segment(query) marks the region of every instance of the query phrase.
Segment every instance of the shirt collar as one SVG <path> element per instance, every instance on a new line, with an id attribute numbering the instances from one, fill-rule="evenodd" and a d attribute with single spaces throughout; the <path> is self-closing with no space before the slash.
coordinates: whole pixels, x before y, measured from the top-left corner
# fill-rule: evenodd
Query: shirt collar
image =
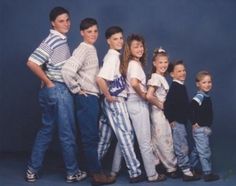
<path id="1" fill-rule="evenodd" d="M 91 44 L 89 44 L 83 41 L 83 42 L 80 43 L 82 44 L 92 48 L 95 48 L 95 46 Z"/>
<path id="2" fill-rule="evenodd" d="M 197 93 L 204 95 L 206 97 L 210 97 L 206 92 L 199 90 Z"/>
<path id="3" fill-rule="evenodd" d="M 62 38 L 60 39 L 66 39 L 67 37 L 61 33 L 56 30 L 52 29 L 50 29 L 50 33 L 51 33 L 60 37 Z"/>
<path id="4" fill-rule="evenodd" d="M 115 55 L 119 56 L 120 54 L 117 50 L 113 49 L 109 49 L 109 53 L 115 54 Z"/>
<path id="5" fill-rule="evenodd" d="M 182 85 L 184 85 L 184 81 L 180 81 L 175 79 L 173 79 L 173 81 L 178 83 Z"/>

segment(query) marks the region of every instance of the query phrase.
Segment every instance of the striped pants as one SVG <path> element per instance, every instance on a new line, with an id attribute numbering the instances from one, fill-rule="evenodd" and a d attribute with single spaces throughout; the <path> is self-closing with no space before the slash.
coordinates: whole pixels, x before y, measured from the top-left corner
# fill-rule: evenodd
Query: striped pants
<path id="1" fill-rule="evenodd" d="M 132 126 L 130 122 L 128 113 L 124 98 L 120 97 L 118 97 L 118 102 L 109 103 L 105 98 L 104 100 L 103 105 L 105 113 L 106 114 L 109 121 L 110 126 L 111 126 L 115 134 L 123 157 L 124 157 L 129 174 L 131 178 L 134 177 L 141 175 L 140 163 L 137 158 L 135 153 L 133 144 L 134 138 L 134 132 Z M 110 145 L 110 144 L 112 133 L 107 124 L 108 122 L 105 122 L 104 118 L 102 118 L 100 124 L 100 139 L 98 153 L 100 159 L 105 154 Z"/>

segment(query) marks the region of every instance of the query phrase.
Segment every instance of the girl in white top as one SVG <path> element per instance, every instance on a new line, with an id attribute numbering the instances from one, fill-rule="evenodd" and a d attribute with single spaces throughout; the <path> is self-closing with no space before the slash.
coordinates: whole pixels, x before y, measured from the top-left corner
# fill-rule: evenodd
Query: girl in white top
<path id="1" fill-rule="evenodd" d="M 144 39 L 138 35 L 133 34 L 127 38 L 125 45 L 123 57 L 123 71 L 126 75 L 126 78 L 128 86 L 128 91 L 127 106 L 131 121 L 136 135 L 140 150 L 144 165 L 145 170 L 149 181 L 162 181 L 166 179 L 166 177 L 157 173 L 155 168 L 155 164 L 153 163 L 155 159 L 152 149 L 151 144 L 151 132 L 149 112 L 148 105 L 146 101 L 146 76 L 143 69 L 145 62 L 146 55 Z"/>
<path id="2" fill-rule="evenodd" d="M 177 160 L 174 154 L 173 142 L 171 129 L 170 125 L 163 112 L 163 104 L 166 98 L 167 93 L 169 89 L 169 86 L 166 80 L 165 76 L 169 63 L 168 56 L 166 52 L 161 48 L 154 50 L 153 59 L 153 66 L 151 78 L 148 82 L 147 100 L 149 101 L 152 106 L 151 117 L 152 124 L 151 125 L 151 130 L 153 150 L 156 158 L 156 164 L 162 163 L 165 167 L 169 176 L 173 178 L 177 178 L 178 176 L 176 169 Z"/>

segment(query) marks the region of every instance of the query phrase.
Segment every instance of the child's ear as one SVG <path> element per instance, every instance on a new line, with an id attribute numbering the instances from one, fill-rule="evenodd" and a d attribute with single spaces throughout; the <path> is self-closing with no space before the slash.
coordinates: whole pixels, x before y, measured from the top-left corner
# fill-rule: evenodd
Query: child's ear
<path id="1" fill-rule="evenodd" d="M 51 24 L 54 28 L 55 26 L 55 25 L 54 21 L 51 21 Z"/>
<path id="2" fill-rule="evenodd" d="M 170 72 L 170 75 L 173 79 L 173 72 Z"/>
<path id="3" fill-rule="evenodd" d="M 110 44 L 110 39 L 107 39 L 107 42 L 109 46 Z"/>
<path id="4" fill-rule="evenodd" d="M 196 82 L 196 87 L 200 88 L 199 87 L 199 82 Z"/>
<path id="5" fill-rule="evenodd" d="M 153 61 L 153 66 L 157 67 L 156 66 L 155 61 Z"/>
<path id="6" fill-rule="evenodd" d="M 84 33 L 81 29 L 80 33 L 83 38 L 84 34 Z"/>

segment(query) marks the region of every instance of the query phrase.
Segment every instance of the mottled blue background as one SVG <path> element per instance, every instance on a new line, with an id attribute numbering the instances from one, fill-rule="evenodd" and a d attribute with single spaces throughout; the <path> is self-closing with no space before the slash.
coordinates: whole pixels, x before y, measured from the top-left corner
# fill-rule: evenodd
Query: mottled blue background
<path id="1" fill-rule="evenodd" d="M 48 18 L 49 11 L 55 6 L 63 6 L 71 12 L 72 26 L 69 35 L 69 43 L 72 51 L 81 40 L 79 33 L 79 21 L 86 17 L 93 17 L 98 20 L 100 29 L 100 36 L 96 46 L 101 61 L 107 49 L 104 32 L 107 27 L 113 25 L 119 25 L 124 28 L 125 35 L 135 32 L 141 34 L 145 37 L 148 49 L 148 65 L 145 71 L 150 72 L 151 56 L 154 48 L 161 46 L 168 51 L 171 59 L 183 59 L 186 65 L 188 74 L 186 84 L 188 88 L 190 97 L 192 97 L 195 91 L 194 77 L 197 71 L 205 69 L 210 71 L 213 75 L 214 87 L 211 93 L 214 102 L 215 120 L 213 128 L 212 143 L 213 156 L 215 166 L 231 170 L 236 164 L 236 150 L 235 146 L 236 136 L 236 85 L 236 21 L 236 1 L 231 0 L 129 0 L 43 0 L 2 0 L 0 4 L 1 9 L 0 14 L 1 23 L 0 30 L 1 42 L 0 55 L 0 152 L 30 151 L 37 130 L 40 126 L 40 109 L 37 100 L 37 94 L 40 82 L 27 68 L 25 64 L 29 55 L 47 35 L 50 25 Z"/>

